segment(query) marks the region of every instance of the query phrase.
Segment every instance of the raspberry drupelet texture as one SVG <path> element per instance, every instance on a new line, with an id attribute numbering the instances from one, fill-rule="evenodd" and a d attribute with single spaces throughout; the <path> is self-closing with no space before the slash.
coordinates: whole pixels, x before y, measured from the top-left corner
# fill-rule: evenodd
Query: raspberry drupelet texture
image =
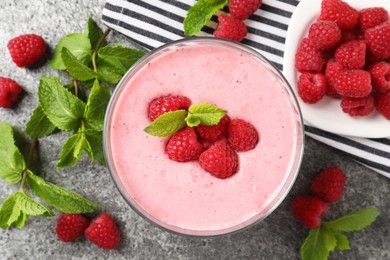
<path id="1" fill-rule="evenodd" d="M 319 227 L 321 223 L 321 218 L 327 213 L 328 209 L 328 205 L 322 200 L 318 198 L 310 196 L 297 196 L 293 202 L 291 208 L 293 214 L 295 218 L 301 222 L 306 227 L 314 229 Z"/>
<path id="2" fill-rule="evenodd" d="M 200 155 L 204 150 L 203 145 L 198 142 L 196 133 L 194 128 L 190 127 L 186 127 L 173 134 L 166 145 L 166 152 L 171 160 L 180 162 L 184 162 L 198 159 Z"/>
<path id="3" fill-rule="evenodd" d="M 341 99 L 340 105 L 343 111 L 351 116 L 366 116 L 370 114 L 374 111 L 374 99 L 372 95 L 367 95 L 369 96 L 359 98 L 343 97 Z"/>
<path id="4" fill-rule="evenodd" d="M 199 125 L 196 127 L 196 131 L 199 136 L 202 140 L 203 141 L 210 142 L 214 142 L 226 136 L 229 123 L 230 123 L 230 119 L 228 115 L 226 114 L 225 116 L 221 118 L 220 122 L 217 125 L 213 126 Z"/>
<path id="5" fill-rule="evenodd" d="M 382 92 L 390 91 L 390 63 L 386 62 L 379 62 L 370 66 L 368 70 L 371 76 L 372 85 L 374 89 L 379 91 Z"/>
<path id="6" fill-rule="evenodd" d="M 102 213 L 90 222 L 91 223 L 84 233 L 88 240 L 100 247 L 104 249 L 113 249 L 117 247 L 120 241 L 120 234 L 115 222 L 111 216 L 107 213 Z"/>
<path id="7" fill-rule="evenodd" d="M 21 95 L 23 91 L 23 90 L 16 81 L 13 80 L 9 78 L 4 77 L 0 77 L 0 107 L 5 108 L 10 108 L 17 104 L 20 100 Z"/>
<path id="8" fill-rule="evenodd" d="M 219 38 L 223 38 L 239 42 L 242 41 L 247 34 L 247 29 L 245 24 L 243 21 L 232 16 L 222 15 L 221 14 L 218 18 L 219 23 L 218 24 L 214 32 L 214 36 Z"/>
<path id="9" fill-rule="evenodd" d="M 338 201 L 341 197 L 343 193 L 344 188 L 346 181 L 346 177 L 344 173 L 340 168 L 336 167 L 331 167 L 324 170 L 318 175 L 314 179 L 311 186 L 311 192 L 317 196 L 317 197 L 326 202 L 334 202 Z"/>
<path id="10" fill-rule="evenodd" d="M 372 88 L 371 81 L 371 77 L 368 71 L 361 70 L 347 70 L 337 75 L 334 80 L 334 86 L 337 91 L 337 93 L 343 96 L 356 98 L 368 96 L 371 92 Z"/>
<path id="11" fill-rule="evenodd" d="M 370 28 L 372 28 L 384 22 L 388 21 L 389 18 L 388 11 L 382 7 L 371 7 L 373 8 L 368 8 L 362 9 L 359 13 L 359 25 L 361 30 L 364 31 Z"/>
<path id="12" fill-rule="evenodd" d="M 89 225 L 89 220 L 83 216 L 79 214 L 61 214 L 57 220 L 57 225 L 55 230 L 58 237 L 61 241 L 65 242 L 69 242 L 73 241 L 79 237 L 84 234 L 84 232 Z"/>
<path id="13" fill-rule="evenodd" d="M 229 0 L 229 13 L 236 18 L 241 20 L 245 20 L 246 19 L 256 11 L 261 5 L 262 4 L 262 0 Z"/>
<path id="14" fill-rule="evenodd" d="M 35 34 L 26 34 L 14 38 L 9 41 L 7 45 L 10 55 L 15 64 L 19 67 L 26 67 L 32 65 L 44 56 L 46 49 L 46 45 L 44 40 L 42 37 Z"/>
<path id="15" fill-rule="evenodd" d="M 331 21 L 318 21 L 311 25 L 309 30 L 308 37 L 311 41 L 312 45 L 318 49 L 327 49 L 332 47 L 338 43 L 340 41 L 341 37 L 341 31 L 335 22 Z"/>
<path id="16" fill-rule="evenodd" d="M 322 99 L 322 98 L 326 93 L 328 88 L 327 87 L 327 82 L 325 76 L 321 73 L 315 73 L 305 72 L 300 75 L 298 81 L 298 93 L 301 98 L 305 103 L 312 104 L 316 103 Z"/>
<path id="17" fill-rule="evenodd" d="M 230 123 L 228 127 L 228 142 L 230 146 L 233 150 L 240 151 L 247 151 L 253 149 L 257 144 L 260 138 L 258 133 L 254 126 L 248 122 L 241 119 L 233 119 Z"/>
<path id="18" fill-rule="evenodd" d="M 382 59 L 386 59 L 390 58 L 390 22 L 385 22 L 377 26 L 366 30 L 364 34 L 364 37 L 369 48 L 372 53 L 377 57 Z"/>
<path id="19" fill-rule="evenodd" d="M 325 63 L 324 55 L 322 51 L 313 46 L 309 38 L 304 38 L 301 42 L 296 53 L 295 58 L 295 66 L 297 70 L 301 72 L 310 71 L 318 71 L 318 72 L 322 70 Z"/>
<path id="20" fill-rule="evenodd" d="M 354 28 L 358 23 L 359 15 L 358 11 L 353 8 L 347 3 L 343 1 L 339 0 L 323 0 L 321 6 L 321 11 L 320 15 L 319 20 L 326 21 L 335 21 L 341 30 L 346 30 Z"/>
<path id="21" fill-rule="evenodd" d="M 384 93 L 378 93 L 375 98 L 375 106 L 378 112 L 382 114 L 386 118 L 389 120 L 390 120 L 390 91 L 388 91 Z"/>
<path id="22" fill-rule="evenodd" d="M 162 114 L 166 112 L 175 111 L 181 109 L 189 109 L 187 108 L 191 105 L 191 101 L 189 98 L 182 96 L 172 95 L 168 95 L 166 96 L 162 96 L 154 99 L 149 103 L 148 108 L 148 115 L 149 119 L 153 121 L 157 118 Z"/>
<path id="23" fill-rule="evenodd" d="M 348 69 L 362 69 L 364 66 L 366 62 L 366 52 L 367 46 L 364 40 L 356 40 L 344 43 L 337 48 L 335 52 L 335 57 L 338 62 L 344 67 Z"/>

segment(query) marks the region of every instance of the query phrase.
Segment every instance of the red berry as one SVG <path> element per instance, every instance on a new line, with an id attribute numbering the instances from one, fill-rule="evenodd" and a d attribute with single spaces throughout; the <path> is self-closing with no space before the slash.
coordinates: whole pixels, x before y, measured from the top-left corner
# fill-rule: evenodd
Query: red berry
<path id="1" fill-rule="evenodd" d="M 296 53 L 295 58 L 295 66 L 297 70 L 301 72 L 310 71 L 321 71 L 325 62 L 324 56 L 322 51 L 314 47 L 311 42 L 308 38 L 304 38 L 300 44 Z"/>
<path id="2" fill-rule="evenodd" d="M 378 112 L 382 114 L 386 118 L 389 120 L 390 120 L 390 91 L 388 91 L 384 93 L 379 93 L 375 98 L 375 106 Z"/>
<path id="3" fill-rule="evenodd" d="M 200 125 L 196 127 L 196 131 L 199 136 L 203 141 L 210 142 L 214 142 L 227 135 L 227 129 L 230 122 L 230 117 L 226 114 L 225 116 L 221 118 L 220 122 L 216 125 L 212 126 Z"/>
<path id="4" fill-rule="evenodd" d="M 387 10 L 381 7 L 373 7 L 375 8 L 370 8 L 362 9 L 359 13 L 359 22 L 360 28 L 363 32 L 367 29 L 372 28 L 382 23 L 387 21 L 389 17 Z"/>
<path id="5" fill-rule="evenodd" d="M 202 145 L 198 142 L 196 133 L 193 127 L 186 127 L 180 130 L 171 136 L 171 137 L 166 145 L 166 151 L 170 159 L 176 161 L 180 162 L 184 162 L 198 159 L 200 155 L 204 149 Z"/>
<path id="6" fill-rule="evenodd" d="M 19 100 L 21 95 L 23 90 L 22 89 L 18 84 L 18 83 L 11 79 L 10 78 L 0 77 L 0 107 L 6 108 L 10 108 L 20 101 Z"/>
<path id="7" fill-rule="evenodd" d="M 259 141 L 259 137 L 258 133 L 252 124 L 241 119 L 233 119 L 228 127 L 228 142 L 231 148 L 238 151 L 247 151 L 253 149 Z"/>
<path id="8" fill-rule="evenodd" d="M 335 53 L 335 57 L 338 62 L 346 68 L 349 69 L 361 69 L 364 67 L 366 58 L 366 49 L 367 47 L 365 41 L 359 40 L 355 40 L 348 42 L 344 43 L 337 48 Z"/>
<path id="9" fill-rule="evenodd" d="M 24 67 L 29 66 L 33 64 L 39 60 L 44 54 L 46 49 L 46 45 L 42 37 L 34 34 L 25 34 L 27 35 L 22 35 L 12 39 L 9 41 L 7 46 L 11 56 L 15 64 L 19 67 Z"/>
<path id="10" fill-rule="evenodd" d="M 261 4 L 262 4 L 262 0 L 229 0 L 229 13 L 236 18 L 241 20 L 245 20 L 257 10 L 258 10 Z"/>
<path id="11" fill-rule="evenodd" d="M 383 92 L 390 91 L 390 63 L 384 62 L 380 62 L 370 66 L 368 70 L 371 76 L 371 79 L 373 88 L 379 91 Z"/>
<path id="12" fill-rule="evenodd" d="M 292 212 L 296 219 L 300 221 L 304 225 L 309 228 L 315 229 L 319 227 L 321 223 L 321 219 L 323 215 L 325 215 L 328 210 L 328 206 L 325 202 L 318 198 L 309 196 L 298 196 L 293 202 L 291 208 Z"/>
<path id="13" fill-rule="evenodd" d="M 330 96 L 338 96 L 338 94 L 335 88 L 334 87 L 334 80 L 336 76 L 337 75 L 342 72 L 345 71 L 345 68 L 339 63 L 334 59 L 329 59 L 326 65 L 325 72 L 325 77 L 327 81 L 328 85 L 326 94 Z"/>
<path id="14" fill-rule="evenodd" d="M 325 94 L 327 90 L 327 82 L 325 76 L 321 73 L 317 73 L 305 72 L 300 75 L 298 81 L 298 93 L 301 98 L 305 103 L 312 104 L 317 103 Z"/>
<path id="15" fill-rule="evenodd" d="M 321 11 L 320 15 L 319 20 L 329 21 L 333 21 L 337 23 L 337 24 L 341 30 L 347 30 L 352 28 L 357 25 L 359 16 L 358 11 L 353 8 L 347 3 L 343 1 L 339 0 L 323 0 L 321 6 Z"/>
<path id="16" fill-rule="evenodd" d="M 326 202 L 334 202 L 338 201 L 341 197 L 343 193 L 344 188 L 346 181 L 346 177 L 341 169 L 337 167 L 331 167 L 324 170 L 318 175 L 314 179 L 311 186 L 311 192 L 317 196 L 317 197 Z"/>
<path id="17" fill-rule="evenodd" d="M 231 16 L 224 15 L 220 15 L 218 18 L 219 23 L 218 24 L 214 32 L 215 37 L 228 39 L 239 42 L 243 40 L 247 33 L 247 29 L 245 23 L 241 20 Z"/>
<path id="18" fill-rule="evenodd" d="M 386 22 L 373 28 L 367 29 L 365 32 L 364 36 L 367 44 L 370 50 L 373 54 L 379 58 L 383 59 L 387 59 L 390 58 L 390 22 Z"/>
<path id="19" fill-rule="evenodd" d="M 91 223 L 85 231 L 85 235 L 89 241 L 104 249 L 113 249 L 117 247 L 120 241 L 120 234 L 115 222 L 109 214 L 105 213 L 101 213 L 101 214 L 91 221 Z"/>
<path id="20" fill-rule="evenodd" d="M 341 106 L 343 111 L 351 116 L 366 116 L 370 114 L 374 111 L 374 98 L 370 95 L 368 96 L 359 98 L 343 97 L 342 97 L 340 105 Z"/>
<path id="21" fill-rule="evenodd" d="M 199 158 L 199 162 L 202 168 L 208 172 L 212 175 L 218 178 L 226 178 L 231 176 L 238 171 L 238 157 L 236 153 L 230 148 L 224 140 L 222 140 L 217 142 L 213 145 L 207 150 L 202 153 Z"/>
<path id="22" fill-rule="evenodd" d="M 178 96 L 168 95 L 166 96 L 162 96 L 154 99 L 149 103 L 148 110 L 148 117 L 153 121 L 157 118 L 162 114 L 166 112 L 179 110 L 180 109 L 189 109 L 187 108 L 191 105 L 191 101 L 189 98 L 182 96 Z"/>
<path id="23" fill-rule="evenodd" d="M 337 75 L 334 80 L 334 86 L 338 93 L 343 96 L 351 97 L 355 97 L 355 98 L 368 96 L 371 92 L 372 88 L 371 83 L 371 79 L 370 75 L 367 71 L 361 70 L 347 70 Z"/>
<path id="24" fill-rule="evenodd" d="M 338 43 L 341 38 L 341 32 L 339 28 L 335 22 L 329 21 L 317 21 L 311 25 L 309 30 L 308 37 L 310 40 L 313 46 L 319 49 L 327 49 L 332 47 Z"/>
<path id="25" fill-rule="evenodd" d="M 64 242 L 68 242 L 73 241 L 83 234 L 86 229 L 89 225 L 89 220 L 83 216 L 79 214 L 61 214 L 57 220 L 57 225 L 55 230 L 57 235 L 60 240 Z"/>

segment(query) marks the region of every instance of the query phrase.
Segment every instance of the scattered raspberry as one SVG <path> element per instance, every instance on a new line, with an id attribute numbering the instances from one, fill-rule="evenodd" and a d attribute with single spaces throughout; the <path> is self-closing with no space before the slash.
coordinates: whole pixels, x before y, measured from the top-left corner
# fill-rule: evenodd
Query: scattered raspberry
<path id="1" fill-rule="evenodd" d="M 309 228 L 318 228 L 320 225 L 322 216 L 325 215 L 328 210 L 328 206 L 325 202 L 318 198 L 309 196 L 298 196 L 293 202 L 291 208 L 292 212 L 296 219 L 300 221 L 304 225 Z"/>
<path id="2" fill-rule="evenodd" d="M 57 220 L 57 225 L 55 230 L 57 235 L 60 240 L 64 242 L 68 242 L 73 241 L 83 234 L 86 229 L 89 225 L 89 220 L 83 216 L 79 214 L 61 214 Z"/>
<path id="3" fill-rule="evenodd" d="M 336 76 L 337 75 L 342 72 L 345 71 L 345 68 L 339 63 L 334 59 L 329 59 L 326 65 L 325 72 L 325 77 L 327 81 L 328 85 L 327 91 L 326 94 L 330 96 L 338 96 L 338 94 L 335 88 L 334 87 L 334 80 Z"/>
<path id="4" fill-rule="evenodd" d="M 304 38 L 300 44 L 296 53 L 295 58 L 295 66 L 297 70 L 301 72 L 310 71 L 321 71 L 325 62 L 325 60 L 322 51 L 314 47 L 311 42 L 308 38 Z"/>
<path id="5" fill-rule="evenodd" d="M 318 175 L 314 179 L 311 186 L 311 192 L 317 196 L 317 197 L 326 202 L 336 202 L 341 198 L 346 181 L 346 176 L 340 168 L 336 167 L 331 167 L 324 170 Z"/>
<path id="6" fill-rule="evenodd" d="M 368 70 L 371 76 L 371 79 L 373 88 L 379 91 L 383 92 L 390 91 L 390 63 L 384 62 L 381 62 L 371 65 Z"/>
<path id="7" fill-rule="evenodd" d="M 360 29 L 363 31 L 381 24 L 382 23 L 387 21 L 389 17 L 387 10 L 381 7 L 375 7 L 373 8 L 368 8 L 364 9 L 359 12 L 359 21 Z"/>
<path id="8" fill-rule="evenodd" d="M 327 49 L 332 47 L 338 43 L 341 38 L 341 32 L 339 28 L 335 22 L 331 21 L 317 21 L 311 25 L 309 30 L 308 37 L 310 40 L 313 46 L 318 49 Z"/>
<path id="9" fill-rule="evenodd" d="M 210 142 L 214 142 L 227 135 L 227 129 L 230 122 L 230 117 L 226 114 L 225 116 L 221 118 L 220 122 L 216 125 L 214 126 L 210 126 L 200 125 L 196 127 L 196 131 L 199 136 L 203 141 Z"/>
<path id="10" fill-rule="evenodd" d="M 336 60 L 347 69 L 361 69 L 364 67 L 366 59 L 366 49 L 367 47 L 365 41 L 359 40 L 355 40 L 353 41 L 347 42 L 341 45 L 336 49 L 335 56 Z"/>
<path id="11" fill-rule="evenodd" d="M 162 96 L 154 99 L 149 103 L 148 110 L 148 117 L 153 121 L 157 118 L 162 114 L 166 112 L 179 110 L 180 109 L 189 109 L 187 108 L 191 105 L 191 101 L 189 98 L 182 96 L 178 96 L 168 95 L 166 96 Z"/>
<path id="12" fill-rule="evenodd" d="M 115 222 L 110 215 L 106 213 L 102 213 L 94 219 L 92 220 L 90 225 L 85 231 L 85 235 L 89 241 L 104 249 L 113 249 L 117 247 L 120 241 L 120 234 Z"/>
<path id="13" fill-rule="evenodd" d="M 9 41 L 7 46 L 11 56 L 15 64 L 19 67 L 26 67 L 31 65 L 35 63 L 45 55 L 46 45 L 42 37 L 34 34 L 25 34 L 27 35 L 22 35 L 12 39 Z"/>
<path id="14" fill-rule="evenodd" d="M 231 176 L 238 171 L 238 157 L 236 153 L 230 148 L 224 140 L 221 140 L 212 145 L 209 149 L 205 151 L 200 155 L 199 160 L 201 167 L 212 175 L 218 178 L 226 178 Z"/>
<path id="15" fill-rule="evenodd" d="M 220 15 L 218 18 L 219 23 L 218 24 L 214 32 L 215 37 L 228 39 L 239 42 L 243 40 L 247 33 L 247 29 L 245 23 L 241 20 L 231 16 L 224 15 Z"/>
<path id="16" fill-rule="evenodd" d="M 373 28 L 367 29 L 364 34 L 366 42 L 369 48 L 373 54 L 379 58 L 386 59 L 390 58 L 390 22 L 386 22 Z"/>
<path id="17" fill-rule="evenodd" d="M 261 4 L 262 4 L 262 0 L 229 0 L 229 13 L 236 18 L 241 20 L 245 20 L 257 10 L 258 10 Z"/>
<path id="18" fill-rule="evenodd" d="M 190 127 L 186 127 L 180 130 L 171 136 L 171 137 L 166 145 L 166 151 L 170 159 L 176 161 L 180 162 L 184 162 L 198 159 L 200 155 L 204 150 L 202 145 L 198 142 L 196 133 L 194 129 Z"/>
<path id="19" fill-rule="evenodd" d="M 371 93 L 372 88 L 371 83 L 371 78 L 369 73 L 363 70 L 347 70 L 337 75 L 334 81 L 334 86 L 338 93 L 343 96 L 351 97 L 355 97 L 355 98 L 367 96 Z"/>
<path id="20" fill-rule="evenodd" d="M 256 145 L 259 139 L 258 133 L 253 125 L 241 119 L 233 119 L 228 127 L 228 142 L 231 148 L 238 151 L 247 151 L 253 149 Z"/>
<path id="21" fill-rule="evenodd" d="M 298 81 L 298 93 L 302 100 L 306 103 L 310 104 L 317 103 L 325 94 L 327 90 L 327 82 L 325 76 L 321 73 L 315 73 L 305 72 L 300 75 Z"/>
<path id="22" fill-rule="evenodd" d="M 0 77 L 0 107 L 6 108 L 10 108 L 19 102 L 21 94 L 22 94 L 22 89 L 18 84 L 18 83 L 11 79 L 10 78 Z"/>
<path id="23" fill-rule="evenodd" d="M 343 97 L 342 97 L 340 105 L 341 106 L 343 111 L 351 116 L 366 116 L 370 114 L 374 111 L 374 98 L 370 95 L 368 96 L 359 98 Z"/>
<path id="24" fill-rule="evenodd" d="M 339 0 L 323 0 L 322 2 L 320 15 L 319 20 L 329 21 L 333 21 L 337 23 L 337 24 L 341 30 L 347 30 L 352 28 L 356 26 L 358 22 L 359 15 L 358 11 L 353 8 L 347 3 L 343 1 Z"/>
<path id="25" fill-rule="evenodd" d="M 388 91 L 384 93 L 379 93 L 375 98 L 375 106 L 378 112 L 385 116 L 389 121 L 390 119 L 390 91 Z"/>

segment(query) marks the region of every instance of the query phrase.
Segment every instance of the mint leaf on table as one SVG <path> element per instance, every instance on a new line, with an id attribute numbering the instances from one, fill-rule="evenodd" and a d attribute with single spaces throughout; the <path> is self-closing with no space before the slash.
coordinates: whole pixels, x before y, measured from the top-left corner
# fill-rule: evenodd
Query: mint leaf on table
<path id="1" fill-rule="evenodd" d="M 32 138 L 40 138 L 48 135 L 52 133 L 56 128 L 54 124 L 48 119 L 41 106 L 39 104 L 35 109 L 26 126 L 26 133 Z"/>
<path id="2" fill-rule="evenodd" d="M 0 209 L 0 228 L 5 229 L 9 228 L 11 226 L 17 226 L 15 223 L 19 222 L 18 223 L 18 228 L 19 227 L 23 227 L 24 223 L 21 223 L 21 221 L 18 221 L 21 214 L 22 213 L 20 209 L 20 208 L 17 207 L 16 202 L 16 196 L 17 195 L 13 194 L 3 201 L 3 202 Z"/>
<path id="3" fill-rule="evenodd" d="M 337 241 L 336 248 L 336 249 L 341 250 L 349 250 L 350 248 L 349 241 L 347 237 L 339 232 L 335 231 L 334 230 L 334 234 Z"/>
<path id="4" fill-rule="evenodd" d="M 96 78 L 97 76 L 95 72 L 85 65 L 74 56 L 67 48 L 63 47 L 61 53 L 61 57 L 69 74 L 75 79 L 82 81 L 85 81 Z"/>
<path id="5" fill-rule="evenodd" d="M 123 73 L 113 65 L 110 63 L 98 57 L 97 60 L 97 65 L 98 77 L 99 79 L 112 84 L 117 84 L 121 79 L 123 75 Z"/>
<path id="6" fill-rule="evenodd" d="M 120 72 L 123 74 L 137 61 L 145 54 L 144 52 L 136 49 L 128 48 L 121 45 L 110 46 L 108 45 L 99 49 L 98 54 L 99 58 L 112 65 Z"/>
<path id="7" fill-rule="evenodd" d="M 9 123 L 0 122 L 0 178 L 4 179 L 8 184 L 16 183 L 20 181 L 22 177 L 21 173 L 25 170 L 26 166 L 24 158 L 15 144 L 14 136 L 14 132 L 12 127 Z"/>
<path id="8" fill-rule="evenodd" d="M 175 110 L 177 111 L 173 111 L 167 112 L 161 115 L 157 118 L 148 126 L 144 129 L 144 131 L 152 135 L 160 137 L 164 137 L 169 136 L 186 126 L 185 118 L 187 117 L 188 112 L 185 110 Z"/>
<path id="9" fill-rule="evenodd" d="M 93 154 L 93 158 L 98 161 L 102 164 L 104 165 L 106 164 L 104 155 L 103 146 L 103 135 L 102 131 L 98 131 L 90 130 L 86 129 L 88 130 L 85 130 L 85 135 L 90 146 Z"/>
<path id="10" fill-rule="evenodd" d="M 91 44 L 89 38 L 85 34 L 79 33 L 74 33 L 66 36 L 61 39 L 60 40 L 55 47 L 53 56 L 49 63 L 52 68 L 56 70 L 65 70 L 66 68 L 61 56 L 62 49 L 65 47 L 79 60 L 84 64 L 87 65 L 91 62 L 91 55 L 92 49 Z"/>
<path id="11" fill-rule="evenodd" d="M 84 33 L 88 38 L 90 42 L 92 49 L 95 48 L 95 47 L 99 40 L 103 35 L 103 31 L 101 29 L 94 20 L 90 17 L 89 17 L 87 22 L 86 25 Z M 106 41 L 105 41 L 100 45 L 102 46 L 106 45 Z"/>
<path id="12" fill-rule="evenodd" d="M 79 125 L 84 112 L 85 104 L 79 99 L 62 86 L 58 78 L 51 76 L 41 77 L 38 93 L 39 100 L 43 110 L 51 122 L 58 128 L 65 131 L 75 130 Z"/>
<path id="13" fill-rule="evenodd" d="M 199 103 L 197 104 L 191 105 L 189 108 L 189 113 L 187 118 L 185 119 L 188 125 L 188 126 L 192 127 L 196 126 L 200 124 L 210 126 L 218 124 L 221 119 L 226 113 L 226 111 L 219 108 L 213 105 L 206 103 Z"/>
<path id="14" fill-rule="evenodd" d="M 29 171 L 27 178 L 27 183 L 30 189 L 38 196 L 49 205 L 53 207 L 59 211 L 63 213 L 72 214 L 80 214 L 85 213 L 92 212 L 101 207 L 97 204 L 89 200 L 84 198 L 76 193 L 55 185 L 46 181 L 42 178 L 36 175 Z"/>
<path id="15" fill-rule="evenodd" d="M 228 4 L 228 0 L 199 0 L 189 9 L 185 19 L 183 23 L 184 25 L 184 34 L 188 36 L 197 34 L 204 26 L 208 22 L 212 16 Z"/>
<path id="16" fill-rule="evenodd" d="M 28 215 L 41 216 L 54 216 L 54 213 L 49 209 L 43 205 L 39 203 L 34 200 L 24 192 L 17 192 L 16 194 L 15 192 L 16 200 L 16 204 L 20 209 L 22 212 Z"/>
<path id="17" fill-rule="evenodd" d="M 322 224 L 328 228 L 334 229 L 336 230 L 348 232 L 361 230 L 373 223 L 380 213 L 377 209 L 373 207 L 362 209 L 351 213 L 337 219 L 333 221 L 322 222 Z"/>
<path id="18" fill-rule="evenodd" d="M 337 241 L 335 236 L 332 230 L 327 230 L 329 229 L 322 227 L 315 229 L 310 229 L 309 235 L 305 240 L 301 248 L 301 254 L 302 260 L 326 260 L 330 252 L 336 248 Z"/>
<path id="19" fill-rule="evenodd" d="M 60 158 L 56 165 L 57 168 L 63 168 L 71 166 L 80 160 L 83 151 L 86 147 L 89 148 L 89 145 L 84 133 L 85 132 L 78 132 L 66 140 L 62 148 L 61 155 L 60 153 Z"/>

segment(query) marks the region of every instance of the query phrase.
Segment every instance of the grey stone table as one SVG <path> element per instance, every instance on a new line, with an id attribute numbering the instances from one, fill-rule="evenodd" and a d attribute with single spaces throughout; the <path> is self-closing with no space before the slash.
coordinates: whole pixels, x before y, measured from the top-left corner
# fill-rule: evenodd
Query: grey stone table
<path id="1" fill-rule="evenodd" d="M 296 195 L 306 193 L 311 179 L 322 169 L 335 164 L 346 171 L 348 182 L 343 199 L 330 207 L 330 211 L 326 218 L 331 219 L 366 206 L 375 206 L 381 211 L 381 215 L 373 225 L 363 231 L 348 234 L 351 245 L 351 251 L 339 251 L 331 255 L 330 259 L 390 259 L 390 217 L 389 180 L 349 159 L 345 154 L 308 138 L 306 139 L 304 160 L 298 178 L 290 193 L 281 205 L 266 219 L 249 229 L 234 235 L 212 239 L 193 239 L 168 233 L 148 223 L 132 211 L 120 195 L 112 181 L 107 168 L 97 164 L 91 164 L 86 157 L 75 166 L 62 171 L 55 171 L 55 164 L 59 155 L 61 146 L 68 134 L 59 133 L 40 140 L 41 174 L 50 181 L 75 191 L 102 204 L 106 210 L 115 217 L 122 233 L 122 242 L 116 250 L 107 251 L 101 250 L 84 239 L 71 243 L 63 243 L 58 240 L 55 233 L 56 217 L 50 218 L 30 217 L 23 229 L 0 230 L 0 259 L 299 259 L 299 249 L 308 231 L 292 217 L 289 210 L 292 200 Z M 92 16 L 98 23 L 105 0 L 71 0 L 67 1 L 53 0 L 30 1 L 26 0 L 0 0 L 0 76 L 10 77 L 18 81 L 27 93 L 18 107 L 13 110 L 0 109 L 0 120 L 13 124 L 18 131 L 22 131 L 37 103 L 37 89 L 39 80 L 42 75 L 58 75 L 47 64 L 37 69 L 18 69 L 11 61 L 6 46 L 9 39 L 18 35 L 33 32 L 43 36 L 48 44 L 53 48 L 58 40 L 68 33 L 82 31 L 87 17 Z M 17 190 L 18 186 L 11 186 L 0 180 L 0 202 Z M 132 46 L 130 42 L 118 34 L 113 33 L 108 40 Z"/>

